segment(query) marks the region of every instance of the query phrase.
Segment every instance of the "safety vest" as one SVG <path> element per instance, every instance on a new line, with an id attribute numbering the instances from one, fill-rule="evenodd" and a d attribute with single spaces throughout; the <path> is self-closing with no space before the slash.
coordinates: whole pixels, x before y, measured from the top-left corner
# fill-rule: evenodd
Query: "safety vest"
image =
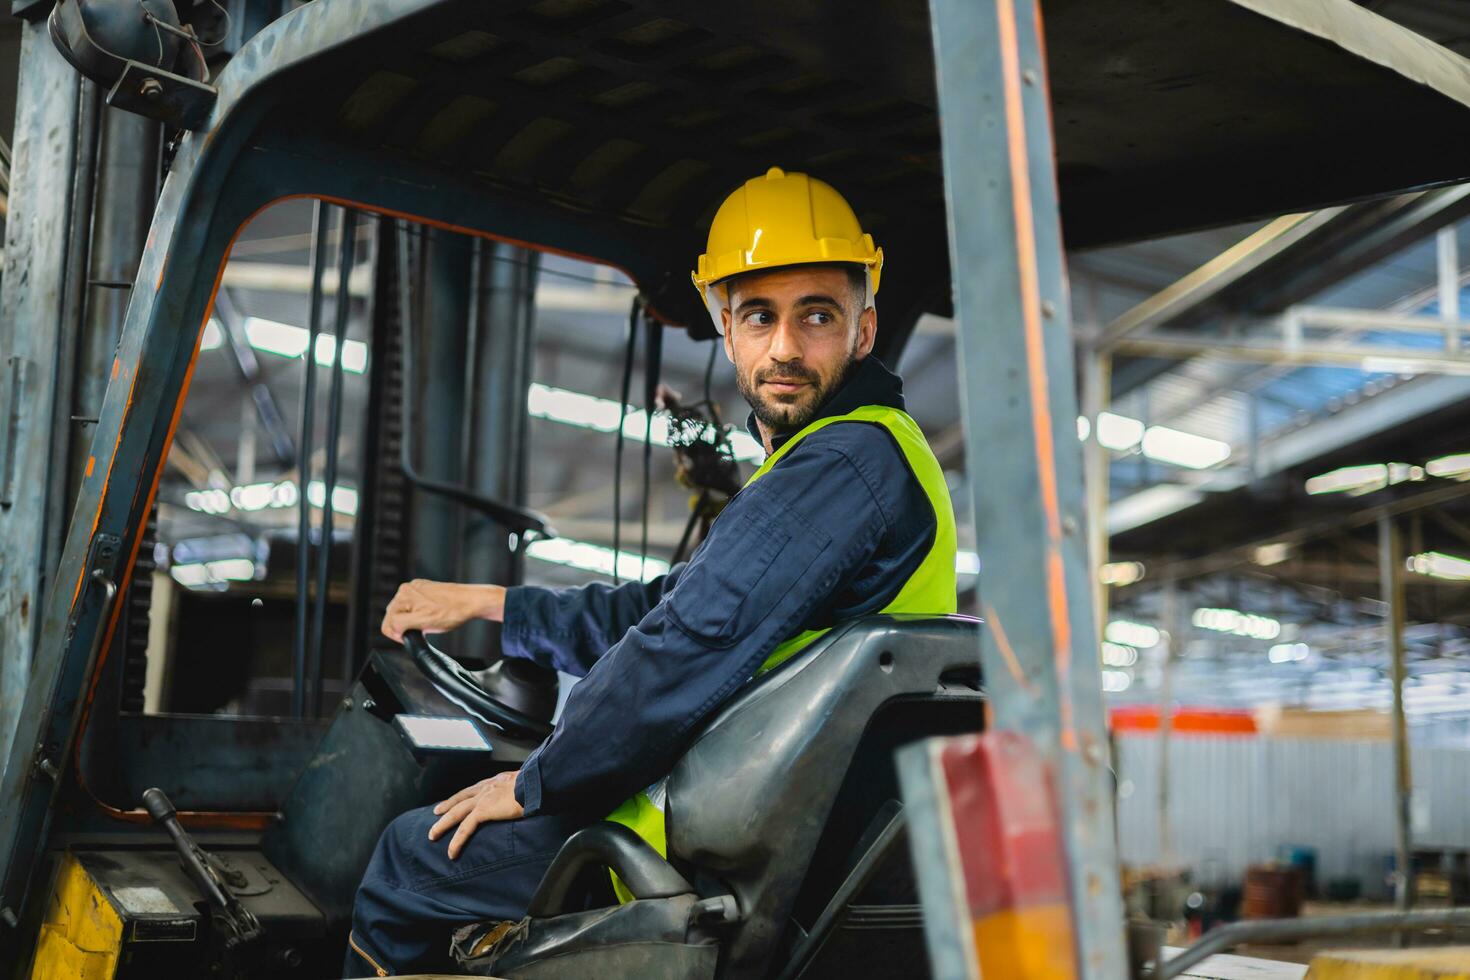
<path id="1" fill-rule="evenodd" d="M 802 440 L 827 425 L 844 422 L 858 422 L 881 425 L 891 434 L 934 509 L 936 529 L 929 551 L 892 600 L 878 612 L 885 614 L 917 614 L 934 615 L 954 613 L 957 608 L 956 575 L 956 530 L 951 501 L 943 471 L 916 422 L 902 410 L 872 404 L 843 415 L 818 419 L 799 431 L 767 458 L 745 483 L 747 487 L 762 477 Z M 628 826 L 665 858 L 667 851 L 665 818 L 666 780 L 662 780 L 619 806 L 607 819 Z M 766 673 L 793 656 L 830 631 L 829 627 L 799 632 L 778 645 L 757 670 L 756 677 Z M 632 895 L 614 873 L 612 883 L 621 903 L 632 900 Z"/>

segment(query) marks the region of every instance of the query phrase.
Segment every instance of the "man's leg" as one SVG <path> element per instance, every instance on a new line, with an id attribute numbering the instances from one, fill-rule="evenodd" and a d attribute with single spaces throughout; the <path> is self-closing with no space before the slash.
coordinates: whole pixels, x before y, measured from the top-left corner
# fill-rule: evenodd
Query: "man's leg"
<path id="1" fill-rule="evenodd" d="M 565 840 L 592 820 L 584 816 L 548 815 L 480 825 L 456 861 L 447 858 L 448 835 L 434 842 L 426 835 L 437 818 L 428 807 L 407 812 L 391 822 L 382 835 L 356 895 L 347 961 L 347 977 L 442 971 L 450 966 L 448 952 L 451 931 L 464 924 L 489 920 L 521 919 L 544 873 Z"/>

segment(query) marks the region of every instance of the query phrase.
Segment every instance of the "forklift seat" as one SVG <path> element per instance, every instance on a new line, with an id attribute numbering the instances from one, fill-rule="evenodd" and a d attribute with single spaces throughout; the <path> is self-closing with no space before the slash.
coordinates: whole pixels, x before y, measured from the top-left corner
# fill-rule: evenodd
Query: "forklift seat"
<path id="1" fill-rule="evenodd" d="M 512 926 L 489 923 L 459 931 L 454 949 L 463 969 L 473 974 L 528 980 L 577 976 L 731 978 L 924 975 L 922 928 L 904 834 L 892 751 L 904 743 L 936 735 L 979 731 L 983 723 L 977 620 L 966 617 L 873 616 L 842 625 L 786 664 L 749 684 L 706 725 L 668 776 L 666 814 L 668 861 L 621 825 L 602 823 L 572 837 L 549 868 L 525 918 Z M 576 878 L 594 866 L 613 868 L 636 898 L 625 905 L 582 911 L 563 907 Z"/>

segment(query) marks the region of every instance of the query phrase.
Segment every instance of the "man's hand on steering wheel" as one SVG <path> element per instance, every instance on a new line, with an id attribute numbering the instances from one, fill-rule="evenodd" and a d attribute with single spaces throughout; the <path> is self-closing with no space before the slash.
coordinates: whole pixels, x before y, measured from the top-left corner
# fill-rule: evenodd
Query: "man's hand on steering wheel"
<path id="1" fill-rule="evenodd" d="M 505 590 L 504 586 L 485 584 L 462 584 L 416 579 L 401 585 L 387 608 L 381 627 L 383 634 L 396 642 L 401 642 L 405 630 L 418 629 L 427 634 L 438 633 L 454 629 L 473 619 L 503 620 Z"/>
<path id="2" fill-rule="evenodd" d="M 500 773 L 481 781 L 456 793 L 448 799 L 437 804 L 432 811 L 441 817 L 428 832 L 429 840 L 437 840 L 452 828 L 457 827 L 448 845 L 448 855 L 451 860 L 456 860 L 480 823 L 518 819 L 523 815 L 523 808 L 515 798 L 514 789 L 518 771 Z"/>

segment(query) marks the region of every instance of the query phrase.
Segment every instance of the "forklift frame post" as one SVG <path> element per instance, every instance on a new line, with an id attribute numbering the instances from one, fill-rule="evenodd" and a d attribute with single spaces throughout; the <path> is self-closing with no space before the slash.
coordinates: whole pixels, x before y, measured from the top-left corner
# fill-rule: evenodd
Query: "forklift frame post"
<path id="1" fill-rule="evenodd" d="M 296 563 L 296 620 L 294 625 L 293 682 L 291 696 L 292 718 L 306 717 L 307 664 L 311 635 L 309 630 L 311 509 L 308 492 L 310 482 L 316 394 L 316 349 L 321 330 L 330 207 L 323 201 L 317 201 L 314 206 L 307 353 L 303 358 L 304 377 L 300 409 L 300 433 L 297 470 L 298 500 L 298 529 Z"/>
<path id="2" fill-rule="evenodd" d="M 980 594 L 988 628 L 982 631 L 980 657 L 993 711 L 993 729 L 1028 739 L 1054 791 L 1065 861 L 1077 975 L 1097 979 L 1127 976 L 1119 884 L 1085 520 L 1082 455 L 1074 430 L 1077 411 L 1070 312 L 1060 225 L 1042 26 L 1038 0 L 931 0 L 965 437 L 981 571 Z M 931 960 L 938 975 L 975 970 L 974 952 L 954 947 L 974 942 L 970 929 L 945 927 L 971 922 L 975 911 L 967 906 L 965 880 L 980 870 L 962 866 L 977 853 L 1007 866 L 1010 857 L 964 844 L 978 829 L 954 820 L 950 800 L 967 791 L 952 775 L 949 786 L 921 795 L 957 848 L 915 850 L 926 903 Z M 924 768 L 922 752 L 903 756 L 905 786 L 942 777 L 942 767 Z M 984 774 L 973 769 L 959 774 L 980 789 Z M 1006 839 L 1005 850 L 1023 850 L 1019 840 Z"/>

